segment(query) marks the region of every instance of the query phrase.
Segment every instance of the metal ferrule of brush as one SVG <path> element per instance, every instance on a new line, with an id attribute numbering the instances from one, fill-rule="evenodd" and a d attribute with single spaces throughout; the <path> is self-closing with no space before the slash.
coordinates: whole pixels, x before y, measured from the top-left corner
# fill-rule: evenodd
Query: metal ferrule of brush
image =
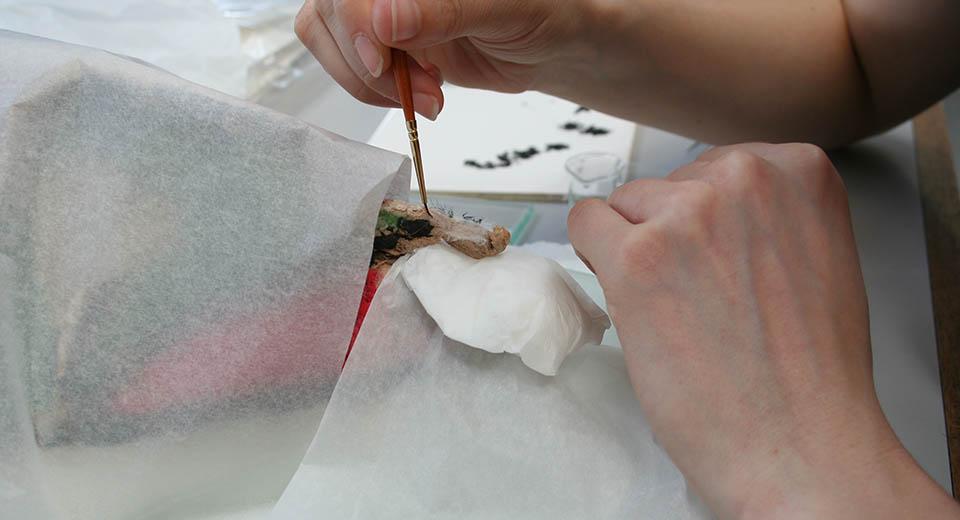
<path id="1" fill-rule="evenodd" d="M 408 120 L 406 122 L 413 160 L 416 174 L 420 181 L 422 177 L 422 161 L 419 143 L 417 124 L 415 120 Z"/>
<path id="2" fill-rule="evenodd" d="M 418 141 L 418 129 L 416 119 L 412 120 L 407 120 L 406 124 L 408 132 L 408 136 L 411 143 Z"/>
<path id="3" fill-rule="evenodd" d="M 421 200 L 428 214 L 430 214 L 427 201 L 421 153 L 420 149 L 417 125 L 416 120 L 407 120 L 406 122 L 412 155 L 414 169 L 420 190 Z"/>

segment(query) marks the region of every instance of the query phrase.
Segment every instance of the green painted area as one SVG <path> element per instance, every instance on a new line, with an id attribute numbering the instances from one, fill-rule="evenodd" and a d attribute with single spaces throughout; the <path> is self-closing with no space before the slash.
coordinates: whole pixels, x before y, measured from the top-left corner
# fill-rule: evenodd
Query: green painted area
<path id="1" fill-rule="evenodd" d="M 386 229 L 395 228 L 399 227 L 400 218 L 399 216 L 389 212 L 381 209 L 378 215 L 377 229 Z"/>

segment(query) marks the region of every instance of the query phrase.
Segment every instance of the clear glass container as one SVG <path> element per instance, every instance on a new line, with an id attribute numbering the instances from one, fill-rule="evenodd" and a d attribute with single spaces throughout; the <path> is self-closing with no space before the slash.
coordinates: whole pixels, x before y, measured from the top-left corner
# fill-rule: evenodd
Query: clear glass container
<path id="1" fill-rule="evenodd" d="M 570 157 L 565 164 L 565 168 L 571 176 L 571 180 L 567 199 L 571 205 L 582 199 L 589 198 L 606 198 L 619 186 L 623 183 L 625 171 L 625 161 L 615 154 L 603 152 L 587 152 Z"/>

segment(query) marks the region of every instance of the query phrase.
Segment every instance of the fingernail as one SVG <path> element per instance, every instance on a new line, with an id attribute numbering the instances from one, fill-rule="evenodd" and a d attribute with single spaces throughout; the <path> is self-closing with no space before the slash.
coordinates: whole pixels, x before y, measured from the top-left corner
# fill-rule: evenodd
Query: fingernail
<path id="1" fill-rule="evenodd" d="M 362 34 L 355 37 L 354 42 L 355 48 L 362 62 L 373 77 L 380 77 L 383 67 L 383 58 L 379 51 L 369 38 Z"/>
<path id="2" fill-rule="evenodd" d="M 413 95 L 414 106 L 415 110 L 425 117 L 431 120 L 436 120 L 440 110 L 439 103 L 435 97 L 425 94 L 418 93 Z"/>
<path id="3" fill-rule="evenodd" d="M 417 35 L 421 28 L 421 12 L 416 0 L 391 0 L 392 33 L 393 37 L 393 41 L 398 42 L 409 39 Z"/>

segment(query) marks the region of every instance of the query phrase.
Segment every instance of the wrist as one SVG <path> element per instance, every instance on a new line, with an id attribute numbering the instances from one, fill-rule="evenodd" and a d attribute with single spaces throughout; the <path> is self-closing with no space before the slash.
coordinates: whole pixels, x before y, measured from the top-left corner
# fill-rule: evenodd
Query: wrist
<path id="1" fill-rule="evenodd" d="M 941 518 L 945 514 L 960 512 L 952 498 L 918 466 L 883 418 L 882 425 L 848 430 L 859 432 L 858 436 L 840 436 L 837 443 L 816 453 L 801 451 L 799 457 L 770 474 L 764 484 L 754 485 L 727 517 L 743 520 L 769 519 L 796 520 L 811 518 L 825 519 L 870 518 L 879 520 L 915 517 L 922 511 L 922 517 Z"/>
<path id="2" fill-rule="evenodd" d="M 876 513 L 884 510 L 893 512 L 885 503 L 890 497 L 880 491 L 899 488 L 895 483 L 909 480 L 909 472 L 900 464 L 891 461 L 902 458 L 898 455 L 890 458 L 891 464 L 870 464 L 851 466 L 846 463 L 836 463 L 824 468 L 809 467 L 789 472 L 790 477 L 778 476 L 776 485 L 758 485 L 741 504 L 738 511 L 728 517 L 740 520 L 799 520 L 809 518 L 816 518 L 825 520 L 851 518 L 871 518 L 879 520 L 887 517 Z"/>

